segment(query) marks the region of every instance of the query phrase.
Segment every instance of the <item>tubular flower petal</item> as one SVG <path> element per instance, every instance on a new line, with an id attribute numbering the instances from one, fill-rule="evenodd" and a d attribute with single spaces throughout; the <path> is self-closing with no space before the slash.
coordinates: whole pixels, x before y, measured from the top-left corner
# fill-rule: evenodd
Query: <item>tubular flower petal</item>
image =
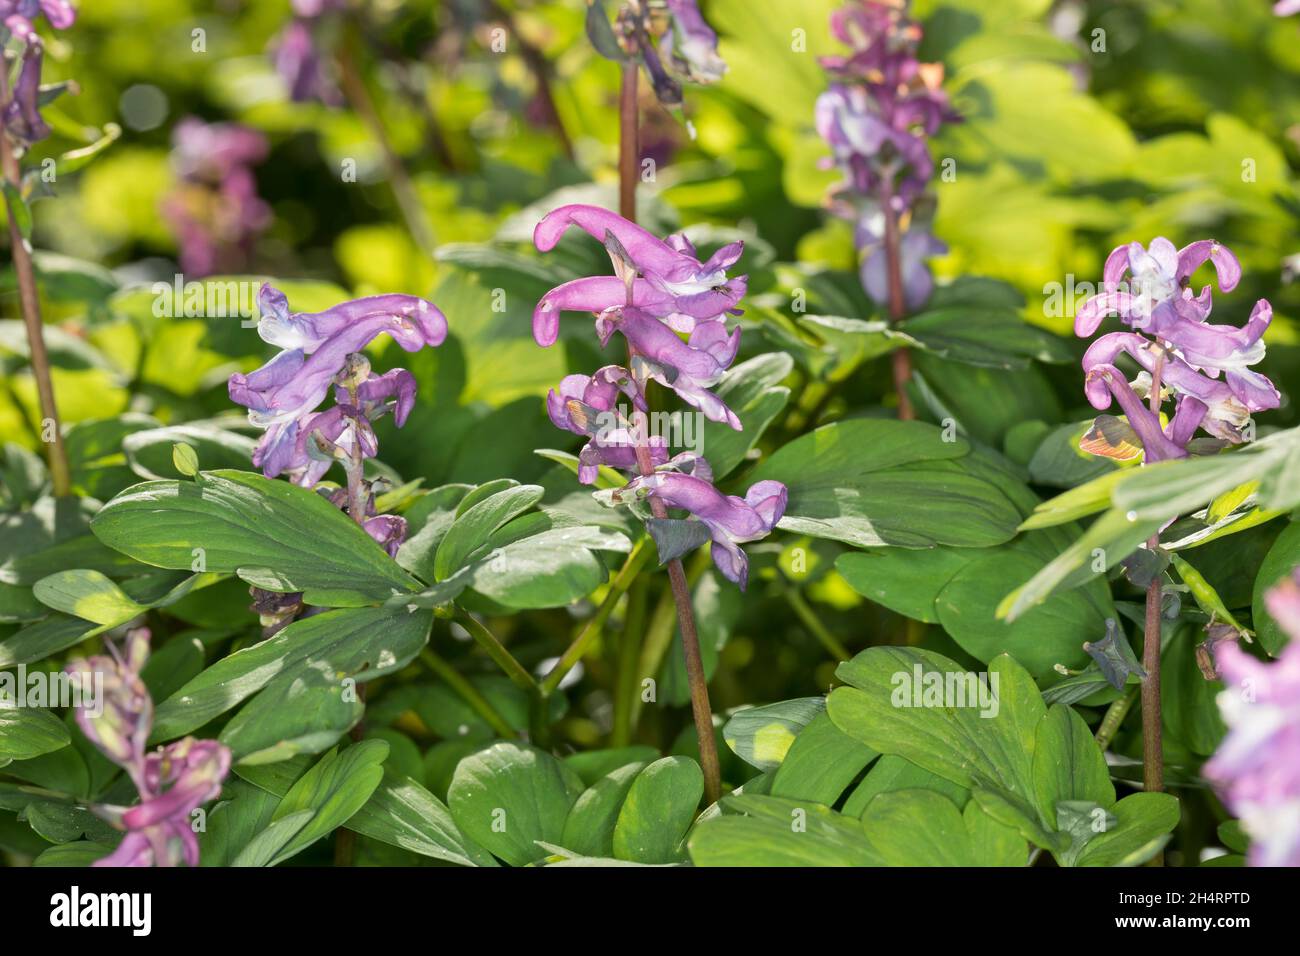
<path id="1" fill-rule="evenodd" d="M 1251 840 L 1248 862 L 1255 866 L 1300 866 L 1300 569 L 1265 595 L 1269 611 L 1291 638 L 1274 663 L 1265 664 L 1245 653 L 1236 642 L 1227 642 L 1215 648 L 1213 661 L 1227 688 L 1216 699 L 1229 732 L 1210 761 L 1204 765 L 1204 776 L 1216 785 L 1229 809 L 1238 816 Z"/>
<path id="2" fill-rule="evenodd" d="M 1183 456 L 1198 427 L 1218 439 L 1237 444 L 1248 438 L 1252 413 L 1279 407 L 1282 397 L 1269 379 L 1250 368 L 1265 356 L 1263 337 L 1273 317 L 1270 303 L 1260 299 L 1243 327 L 1211 324 L 1212 298 L 1208 284 L 1197 294 L 1189 286 L 1192 275 L 1207 262 L 1213 265 L 1222 290 L 1235 289 L 1243 274 L 1239 263 L 1229 249 L 1211 240 L 1196 241 L 1179 250 L 1167 238 L 1157 237 L 1145 248 L 1135 241 L 1114 249 L 1104 267 L 1104 291 L 1083 304 L 1075 315 L 1075 332 L 1082 337 L 1091 336 L 1106 316 L 1115 315 L 1136 331 L 1104 334 L 1089 347 L 1083 359 L 1087 397 L 1100 410 L 1117 399 L 1146 446 L 1147 461 Z M 1176 404 L 1174 418 L 1162 430 L 1158 415 L 1148 409 L 1143 413 L 1136 395 L 1114 364 L 1121 353 L 1134 360 L 1148 377 L 1159 374 L 1162 387 L 1172 391 Z"/>
<path id="3" fill-rule="evenodd" d="M 779 482 L 767 481 L 757 483 L 750 488 L 744 499 L 722 494 L 705 478 L 680 473 L 660 472 L 652 475 L 634 478 L 627 486 L 614 492 L 612 498 L 615 503 L 656 496 L 669 507 L 684 509 L 707 526 L 713 541 L 713 558 L 718 570 L 744 590 L 747 584 L 748 562 L 740 544 L 758 540 L 769 534 L 784 513 L 787 501 L 787 488 Z"/>
<path id="4" fill-rule="evenodd" d="M 112 656 L 70 661 L 66 671 L 83 690 L 83 702 L 77 706 L 76 719 L 89 740 L 109 759 L 124 769 L 134 783 L 141 801 L 133 807 L 97 806 L 91 809 L 126 834 L 114 852 L 94 863 L 98 867 L 199 865 L 199 847 L 190 816 L 200 805 L 218 797 L 232 761 L 229 749 L 216 741 L 187 737 L 151 752 L 144 750 L 153 724 L 153 702 L 139 675 L 149 656 L 149 631 L 141 629 L 129 633 L 121 651 L 109 644 Z M 94 714 L 92 704 L 84 701 L 89 675 L 102 675 L 104 696 L 102 712 Z"/>

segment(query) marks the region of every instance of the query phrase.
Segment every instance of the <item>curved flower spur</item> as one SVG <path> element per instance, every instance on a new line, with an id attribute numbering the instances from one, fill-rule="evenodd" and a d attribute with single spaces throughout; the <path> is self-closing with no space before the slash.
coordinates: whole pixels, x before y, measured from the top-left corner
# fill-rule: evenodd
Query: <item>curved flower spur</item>
<path id="1" fill-rule="evenodd" d="M 1245 441 L 1253 434 L 1252 413 L 1278 407 L 1281 396 L 1270 380 L 1249 368 L 1264 358 L 1265 346 L 1262 338 L 1273 316 L 1269 302 L 1258 299 L 1244 327 L 1209 324 L 1213 296 L 1208 283 L 1197 294 L 1191 286 L 1191 276 L 1206 262 L 1213 264 L 1221 291 L 1233 291 L 1242 277 L 1241 265 L 1228 248 L 1210 240 L 1196 241 L 1179 250 L 1165 237 L 1157 237 L 1145 249 L 1137 242 L 1117 247 L 1108 257 L 1104 272 L 1104 291 L 1085 302 L 1076 313 L 1075 332 L 1082 338 L 1093 334 L 1106 316 L 1114 315 L 1135 331 L 1107 333 L 1094 341 L 1085 354 L 1086 394 L 1093 407 L 1104 411 L 1114 399 L 1124 413 L 1129 427 L 1121 444 L 1114 436 L 1114 422 L 1101 420 L 1088 438 L 1087 450 L 1112 457 L 1133 458 L 1139 446 L 1146 462 L 1186 457 L 1198 448 L 1191 443 L 1198 427 L 1213 437 L 1206 452 Z M 1114 364 L 1121 354 L 1129 357 L 1142 369 L 1132 382 Z M 1167 397 L 1175 401 L 1173 418 L 1165 424 L 1160 409 Z"/>
<path id="2" fill-rule="evenodd" d="M 94 862 L 95 867 L 199 865 L 199 845 L 190 817 L 195 809 L 218 796 L 231 764 L 231 750 L 216 741 L 186 737 L 149 752 L 146 744 L 153 727 L 154 703 L 140 675 L 150 654 L 150 631 L 141 627 L 128 632 L 121 649 L 105 640 L 110 655 L 71 660 L 64 670 L 85 695 L 93 689 L 85 683 L 95 677 L 102 678 L 102 706 L 95 708 L 83 705 L 76 709 L 76 721 L 88 740 L 108 759 L 125 771 L 134 784 L 142 802 L 132 807 L 96 805 L 92 811 L 126 834 L 113 853 Z"/>
<path id="3" fill-rule="evenodd" d="M 785 487 L 775 482 L 760 482 L 744 499 L 723 495 L 714 488 L 707 460 L 687 451 L 672 458 L 665 437 L 650 435 L 645 425 L 647 383 L 655 380 L 711 420 L 741 430 L 740 419 L 711 391 L 737 356 L 741 329 L 726 331 L 725 315 L 741 313 L 736 306 L 746 289 L 746 277 L 729 278 L 725 272 L 742 255 L 743 243 L 729 243 L 703 263 L 683 234 L 663 240 L 612 212 L 594 206 L 570 205 L 553 210 L 535 227 L 534 242 L 539 251 L 551 251 L 569 226 L 576 226 L 604 242 L 617 274 L 572 280 L 546 293 L 536 307 L 532 324 L 537 344 L 548 347 L 558 339 L 560 311 L 591 311 L 602 347 L 618 332 L 628 343 L 629 367 L 605 366 L 592 376 L 571 375 L 547 396 L 548 413 L 557 427 L 590 437 L 579 455 L 579 480 L 594 484 L 601 464 L 637 475 L 625 488 L 602 496 L 609 505 L 649 498 L 658 505 L 649 526 L 665 563 L 683 553 L 664 538 L 668 507 L 685 509 L 708 533 L 684 535 L 694 546 L 712 538 L 714 563 L 723 575 L 744 589 L 747 583 L 747 560 L 737 544 L 765 537 L 785 511 Z M 619 395 L 627 398 L 640 426 L 615 408 Z"/>
<path id="4" fill-rule="evenodd" d="M 387 334 L 407 353 L 443 343 L 447 333 L 447 320 L 434 304 L 415 296 L 394 294 L 372 296 L 346 302 L 317 313 L 291 313 L 285 294 L 265 283 L 259 294 L 259 337 L 284 349 L 265 365 L 249 374 L 233 374 L 228 382 L 231 400 L 248 408 L 251 423 L 266 430 L 254 449 L 252 461 L 269 479 L 284 474 L 302 487 L 315 487 L 335 461 L 341 463 L 347 476 L 347 489 L 329 494 L 331 501 L 343 508 L 393 556 L 407 534 L 404 518 L 375 514 L 373 485 L 363 477 L 364 461 L 378 455 L 378 443 L 371 423 L 390 412 L 397 427 L 403 426 L 415 403 L 416 385 L 413 375 L 401 368 L 375 375 L 362 350 L 380 335 Z M 323 412 L 316 411 L 332 390 L 337 404 Z"/>

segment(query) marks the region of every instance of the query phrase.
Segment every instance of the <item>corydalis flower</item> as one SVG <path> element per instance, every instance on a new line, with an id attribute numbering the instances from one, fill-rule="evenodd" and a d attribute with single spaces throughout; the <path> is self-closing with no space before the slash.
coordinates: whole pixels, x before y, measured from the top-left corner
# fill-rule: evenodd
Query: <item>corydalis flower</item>
<path id="1" fill-rule="evenodd" d="M 935 171 L 927 140 L 946 122 L 959 121 L 942 89 L 943 66 L 919 62 L 916 50 L 922 34 L 920 26 L 907 17 L 904 3 L 893 0 L 866 0 L 845 6 L 831 15 L 832 33 L 851 49 L 848 55 L 824 57 L 819 60 L 834 80 L 816 102 L 815 127 L 832 151 L 822 166 L 839 168 L 845 177 L 828 198 L 833 213 L 854 223 L 863 286 L 876 303 L 891 302 L 888 252 L 886 248 L 886 219 L 898 224 L 898 250 L 903 308 L 911 312 L 921 307 L 932 292 L 933 281 L 925 259 L 948 251 L 911 212 Z"/>
<path id="2" fill-rule="evenodd" d="M 314 35 L 315 22 L 325 14 L 344 9 L 347 4 L 342 0 L 295 0 L 292 6 L 294 15 L 271 44 L 272 61 L 276 71 L 287 87 L 291 100 L 295 102 L 319 101 L 328 105 L 338 105 L 343 101 L 340 91 L 328 74 Z"/>
<path id="3" fill-rule="evenodd" d="M 922 34 L 919 25 L 907 18 L 903 4 L 884 0 L 867 0 L 844 7 L 832 14 L 832 33 L 852 49 L 848 56 L 822 57 L 820 63 L 837 80 L 818 100 L 816 110 L 817 131 L 832 146 L 833 162 L 845 172 L 847 190 L 870 196 L 885 195 L 907 205 L 922 192 L 934 169 L 925 138 L 935 135 L 942 123 L 957 120 L 942 89 L 943 66 L 921 63 L 915 53 Z"/>
<path id="4" fill-rule="evenodd" d="M 1223 441 L 1239 444 L 1247 436 L 1252 413 L 1278 407 L 1281 395 L 1266 377 L 1248 368 L 1265 357 L 1262 336 L 1273 318 L 1269 302 L 1259 299 L 1244 327 L 1211 324 L 1212 292 L 1208 284 L 1197 293 L 1189 286 L 1192 275 L 1207 262 L 1213 264 L 1222 291 L 1234 290 L 1243 275 L 1238 260 L 1226 247 L 1206 239 L 1177 250 L 1169 240 L 1159 236 L 1146 249 L 1136 242 L 1118 247 L 1108 257 L 1104 272 L 1104 291 L 1085 302 L 1076 313 L 1075 332 L 1082 337 L 1093 334 L 1106 316 L 1114 315 L 1137 331 L 1109 333 L 1098 338 L 1085 353 L 1086 393 L 1094 408 L 1107 409 L 1113 400 L 1119 404 L 1142 445 L 1147 462 L 1187 456 L 1187 447 L 1198 428 Z M 1175 414 L 1166 427 L 1144 399 L 1158 375 L 1162 394 L 1155 399 L 1158 407 L 1167 388 L 1175 396 Z M 1136 362 L 1144 371 L 1131 383 L 1114 363 L 1122 353 Z"/>
<path id="5" fill-rule="evenodd" d="M 1269 611 L 1291 638 L 1275 663 L 1265 664 L 1248 655 L 1234 642 L 1216 648 L 1215 662 L 1227 688 L 1216 699 L 1229 732 L 1212 758 L 1204 767 L 1204 776 L 1216 784 L 1230 810 L 1241 819 L 1243 828 L 1251 839 L 1249 863 L 1256 866 L 1300 866 L 1300 569 L 1265 596 Z"/>
<path id="6" fill-rule="evenodd" d="M 740 314 L 736 306 L 747 290 L 747 276 L 728 278 L 725 272 L 739 260 L 744 243 L 732 242 L 717 250 L 706 262 L 701 263 L 690 240 L 679 234 L 663 240 L 605 208 L 576 204 L 557 208 L 542 219 L 534 230 L 534 244 L 542 253 L 552 250 L 570 226 L 576 226 L 602 242 L 611 235 L 626 253 L 636 270 L 630 303 L 624 277 L 602 276 L 575 279 L 551 290 L 538 302 L 533 319 L 534 338 L 545 348 L 557 341 L 560 311 L 600 312 L 629 305 L 663 320 L 676 331 L 691 332 L 699 322 L 720 321 L 726 313 Z"/>
<path id="7" fill-rule="evenodd" d="M 50 129 L 40 114 L 40 85 L 43 49 L 39 39 L 34 36 L 23 51 L 22 61 L 18 76 L 11 92 L 9 101 L 0 108 L 0 124 L 10 140 L 25 146 L 46 138 L 50 133 Z"/>
<path id="8" fill-rule="evenodd" d="M 393 294 L 365 297 L 314 313 L 290 313 L 284 293 L 264 283 L 258 297 L 262 315 L 257 328 L 262 339 L 285 349 L 263 367 L 247 374 L 232 374 L 228 386 L 231 400 L 249 409 L 250 422 L 267 430 L 254 451 L 253 462 L 269 478 L 288 471 L 304 486 L 314 485 L 328 467 L 328 460 L 310 460 L 309 436 L 319 433 L 330 445 L 350 451 L 357 441 L 364 456 L 374 455 L 374 440 L 368 422 L 391 410 L 400 428 L 414 403 L 415 383 L 410 373 L 398 369 L 381 376 L 363 376 L 354 399 L 314 418 L 313 413 L 335 385 L 337 377 L 349 367 L 349 357 L 360 352 L 379 335 L 387 334 L 404 350 L 412 353 L 426 346 L 440 346 L 447 334 L 446 318 L 432 303 L 415 296 Z"/>
<path id="9" fill-rule="evenodd" d="M 246 127 L 228 123 L 208 124 L 190 116 L 177 124 L 173 134 L 172 165 L 178 181 L 175 190 L 164 199 L 162 211 L 179 239 L 181 267 L 188 273 L 201 276 L 244 266 L 253 242 L 270 222 L 270 209 L 258 196 L 251 167 L 265 158 L 269 148 L 263 135 Z"/>
<path id="10" fill-rule="evenodd" d="M 188 737 L 150 752 L 145 748 L 153 723 L 153 702 L 139 674 L 149 657 L 149 631 L 139 628 L 129 633 L 120 651 L 109 643 L 110 655 L 71 661 L 65 670 L 75 684 L 82 685 L 94 674 L 103 675 L 103 711 L 95 714 L 84 704 L 77 709 L 76 720 L 87 737 L 106 757 L 126 771 L 139 793 L 140 803 L 131 807 L 99 805 L 92 810 L 126 834 L 115 851 L 94 866 L 196 866 L 199 862 L 199 846 L 189 816 L 199 806 L 217 797 L 230 766 L 231 752 L 219 742 Z M 92 688 L 82 686 L 83 694 Z"/>
<path id="11" fill-rule="evenodd" d="M 704 19 L 695 0 L 666 0 L 671 20 L 670 26 L 660 45 L 660 53 L 678 75 L 691 82 L 703 85 L 715 83 L 721 80 L 728 68 L 717 52 L 718 40 L 717 35 Z"/>
<path id="12" fill-rule="evenodd" d="M 744 591 L 748 578 L 748 560 L 740 544 L 757 540 L 770 533 L 784 513 L 787 502 L 787 489 L 781 482 L 762 481 L 752 485 L 744 498 L 726 495 L 717 490 L 705 476 L 668 472 L 658 472 L 651 475 L 634 478 L 626 486 L 611 493 L 612 502 L 619 503 L 655 497 L 671 508 L 683 509 L 707 527 L 713 543 L 712 555 L 716 568 Z"/>
<path id="13" fill-rule="evenodd" d="M 42 14 L 54 29 L 66 29 L 72 25 L 76 17 L 75 10 L 67 0 L 0 0 L 0 21 L 16 39 L 26 42 L 31 42 L 37 39 L 33 22 Z"/>
<path id="14" fill-rule="evenodd" d="M 579 481 L 585 484 L 595 483 L 601 465 L 628 471 L 637 470 L 636 448 L 640 440 L 638 433 L 615 408 L 620 394 L 628 398 L 632 409 L 643 412 L 644 400 L 634 387 L 631 375 L 626 369 L 612 365 L 601 368 L 592 376 L 577 374 L 564 377 L 558 390 L 551 389 L 547 397 L 547 410 L 552 423 L 558 427 L 590 438 L 579 454 Z M 668 460 L 668 448 L 662 436 L 651 436 L 646 442 L 652 465 L 660 465 Z"/>

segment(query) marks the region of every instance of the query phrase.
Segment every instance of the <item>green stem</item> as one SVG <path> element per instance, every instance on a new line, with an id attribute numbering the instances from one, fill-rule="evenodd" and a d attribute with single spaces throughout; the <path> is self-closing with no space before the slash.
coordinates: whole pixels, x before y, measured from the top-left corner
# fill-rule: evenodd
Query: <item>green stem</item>
<path id="1" fill-rule="evenodd" d="M 436 246 L 435 239 L 417 192 L 402 160 L 393 146 L 378 111 L 361 75 L 355 51 L 357 30 L 354 25 L 336 48 L 335 57 L 339 67 L 340 84 L 347 100 L 369 129 L 380 147 L 394 198 L 406 222 L 412 237 L 425 255 L 432 257 Z"/>
<path id="2" fill-rule="evenodd" d="M 437 676 L 462 698 L 496 733 L 505 738 L 517 737 L 517 733 L 485 697 L 467 680 L 445 660 L 439 656 L 431 648 L 427 647 L 420 652 L 420 658 L 430 669 Z"/>
<path id="3" fill-rule="evenodd" d="M 851 652 L 827 629 L 811 606 L 806 601 L 799 590 L 791 585 L 784 588 L 785 597 L 796 615 L 808 630 L 822 645 L 835 661 L 848 661 L 852 656 Z"/>
<path id="4" fill-rule="evenodd" d="M 30 365 L 36 386 L 42 420 L 40 437 L 44 442 L 48 428 L 47 456 L 53 494 L 58 498 L 71 494 L 70 468 L 61 430 L 48 355 L 45 344 L 37 283 L 30 248 L 18 225 L 18 217 L 5 194 L 11 251 L 19 294 L 20 306 L 28 340 Z M 4 179 L 17 189 L 21 183 L 21 171 L 14 145 L 0 127 L 0 158 Z M 8 62 L 0 57 L 0 102 L 4 102 L 8 94 Z"/>
<path id="5" fill-rule="evenodd" d="M 455 620 L 465 628 L 479 645 L 519 688 L 534 696 L 540 694 L 540 688 L 532 675 L 478 619 L 457 606 L 455 610 Z"/>
<path id="6" fill-rule="evenodd" d="M 622 567 L 610 584 L 608 592 L 594 615 L 587 621 L 582 630 L 543 679 L 540 686 L 543 696 L 548 696 L 556 690 L 567 673 L 580 661 L 599 634 L 618 601 L 631 585 L 651 554 L 649 538 L 643 536 L 633 548 Z"/>
<path id="7" fill-rule="evenodd" d="M 637 695 L 637 668 L 649 599 L 648 590 L 649 585 L 647 579 L 639 579 L 629 593 L 627 611 L 618 653 L 618 665 L 615 690 L 613 724 L 611 736 L 611 747 L 627 746 L 631 741 L 631 721 L 633 709 L 633 701 Z"/>

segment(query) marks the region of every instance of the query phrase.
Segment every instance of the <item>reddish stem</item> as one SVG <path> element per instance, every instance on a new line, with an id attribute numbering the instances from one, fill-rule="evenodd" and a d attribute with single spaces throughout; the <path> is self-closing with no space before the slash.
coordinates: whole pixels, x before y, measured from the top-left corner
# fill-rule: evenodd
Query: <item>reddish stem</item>
<path id="1" fill-rule="evenodd" d="M 890 194 L 887 189 L 882 198 L 885 223 L 884 249 L 886 258 L 890 319 L 896 323 L 906 316 L 901 259 L 901 238 L 897 213 L 893 207 Z M 907 389 L 912 373 L 910 351 L 904 347 L 895 350 L 891 356 L 894 385 L 898 401 L 900 420 L 912 420 L 916 416 Z"/>
<path id="2" fill-rule="evenodd" d="M 10 243 L 19 293 L 19 299 L 29 345 L 30 365 L 37 388 L 39 406 L 42 419 L 39 434 L 46 446 L 53 494 L 58 497 L 71 494 L 70 469 L 62 435 L 47 350 L 45 345 L 37 284 L 30 249 L 19 228 L 15 211 L 6 196 Z M 0 127 L 0 159 L 5 180 L 20 188 L 21 172 L 14 145 Z M 0 64 L 0 102 L 7 100 L 7 64 Z"/>

